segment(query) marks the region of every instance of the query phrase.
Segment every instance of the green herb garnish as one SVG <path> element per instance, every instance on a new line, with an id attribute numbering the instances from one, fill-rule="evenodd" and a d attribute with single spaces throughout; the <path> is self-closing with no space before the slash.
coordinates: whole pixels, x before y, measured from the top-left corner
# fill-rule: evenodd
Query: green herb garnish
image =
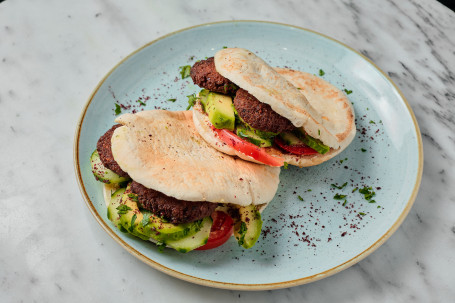
<path id="1" fill-rule="evenodd" d="M 187 98 L 188 96 L 188 107 L 185 109 L 188 110 L 194 106 L 198 98 L 194 92 L 192 95 L 188 95 Z"/>
<path id="2" fill-rule="evenodd" d="M 372 187 L 369 187 L 365 186 L 365 187 L 359 190 L 359 193 L 363 194 L 365 199 L 368 201 L 372 199 L 375 195 L 375 193 L 376 192 L 372 191 Z"/>
<path id="3" fill-rule="evenodd" d="M 342 189 L 349 183 L 347 182 L 346 181 L 343 185 L 339 186 L 338 186 L 335 184 L 331 184 L 331 186 L 335 188 Z"/>
<path id="4" fill-rule="evenodd" d="M 190 76 L 191 66 L 189 65 L 184 65 L 186 66 L 181 66 L 179 67 L 180 71 L 180 72 L 182 79 L 184 79 Z"/>
<path id="5" fill-rule="evenodd" d="M 336 200 L 343 200 L 346 196 L 347 195 L 336 194 L 333 198 Z"/>
<path id="6" fill-rule="evenodd" d="M 167 99 L 167 101 L 174 102 L 178 99 L 172 98 L 169 99 Z"/>
<path id="7" fill-rule="evenodd" d="M 362 212 L 359 212 L 359 215 L 365 216 L 366 214 Z"/>
<path id="8" fill-rule="evenodd" d="M 321 68 L 319 71 L 319 76 L 324 76 L 325 74 L 325 73 Z"/>
<path id="9" fill-rule="evenodd" d="M 304 199 L 299 195 L 298 194 L 298 198 L 300 201 L 304 201 Z"/>
<path id="10" fill-rule="evenodd" d="M 122 204 L 120 205 L 116 208 L 118 212 L 116 213 L 120 214 L 124 214 L 128 212 L 128 211 L 132 209 L 128 206 L 124 204 Z"/>
<path id="11" fill-rule="evenodd" d="M 134 214 L 131 220 L 131 225 L 128 230 L 131 232 L 133 232 L 134 228 L 134 224 L 137 217 L 137 216 L 138 215 Z"/>
<path id="12" fill-rule="evenodd" d="M 348 95 L 352 93 L 352 90 L 350 90 L 344 89 L 345 93 Z"/>
<path id="13" fill-rule="evenodd" d="M 352 192 L 353 193 L 358 190 L 358 187 L 357 187 L 353 189 Z"/>
<path id="14" fill-rule="evenodd" d="M 229 48 L 226 46 L 221 47 L 224 49 Z"/>
<path id="15" fill-rule="evenodd" d="M 344 203 L 341 205 L 344 206 L 347 204 L 347 200 L 344 200 Z"/>
<path id="16" fill-rule="evenodd" d="M 288 169 L 288 163 L 286 162 L 284 162 L 283 168 L 286 169 Z"/>
<path id="17" fill-rule="evenodd" d="M 121 112 L 121 108 L 116 102 L 115 104 L 115 115 L 119 115 Z"/>
<path id="18" fill-rule="evenodd" d="M 147 226 L 150 222 L 150 216 L 152 216 L 148 213 L 144 212 L 143 215 L 143 219 L 141 220 L 141 224 L 143 227 Z"/>
<path id="19" fill-rule="evenodd" d="M 128 194 L 128 196 L 132 201 L 137 202 L 138 202 L 138 196 L 135 194 L 132 193 Z"/>
<path id="20" fill-rule="evenodd" d="M 363 148 L 361 148 L 362 153 L 363 152 L 366 152 L 367 150 Z"/>
<path id="21" fill-rule="evenodd" d="M 371 119 L 369 123 L 372 124 L 377 124 L 372 120 Z"/>
<path id="22" fill-rule="evenodd" d="M 135 102 L 138 102 L 140 105 L 145 106 L 146 104 L 142 101 L 139 99 Z"/>

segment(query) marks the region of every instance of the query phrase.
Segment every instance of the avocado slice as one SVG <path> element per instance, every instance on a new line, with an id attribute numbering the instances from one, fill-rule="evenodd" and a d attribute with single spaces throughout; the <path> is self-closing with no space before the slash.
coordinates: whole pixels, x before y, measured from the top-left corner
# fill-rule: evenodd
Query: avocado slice
<path id="1" fill-rule="evenodd" d="M 250 205 L 243 207 L 238 207 L 239 219 L 236 223 L 234 227 L 234 235 L 240 245 L 247 249 L 253 247 L 257 241 L 261 233 L 262 227 L 262 221 L 260 213 L 255 205 Z"/>
<path id="2" fill-rule="evenodd" d="M 149 211 L 139 209 L 137 202 L 137 195 L 131 192 L 130 185 L 129 185 L 124 192 L 121 201 L 120 209 L 116 208 L 122 212 L 120 216 L 120 225 L 130 233 L 145 240 L 153 239 L 160 242 L 165 242 L 169 240 L 177 240 L 194 234 L 201 229 L 201 222 L 199 221 L 188 223 L 176 224 L 165 222 L 165 220 L 154 215 Z"/>
<path id="3" fill-rule="evenodd" d="M 205 108 L 209 118 L 209 120 L 215 128 L 220 129 L 227 129 L 233 132 L 235 125 L 235 116 L 234 114 L 232 98 L 228 96 L 212 92 L 209 92 L 207 97 L 206 104 Z"/>
<path id="4" fill-rule="evenodd" d="M 127 233 L 125 232 L 129 232 L 124 228 L 123 227 L 120 222 L 120 215 L 118 214 L 117 207 L 119 207 L 121 203 L 121 200 L 125 191 L 125 188 L 120 188 L 112 194 L 110 202 L 107 209 L 107 216 L 110 221 L 121 231 Z"/>

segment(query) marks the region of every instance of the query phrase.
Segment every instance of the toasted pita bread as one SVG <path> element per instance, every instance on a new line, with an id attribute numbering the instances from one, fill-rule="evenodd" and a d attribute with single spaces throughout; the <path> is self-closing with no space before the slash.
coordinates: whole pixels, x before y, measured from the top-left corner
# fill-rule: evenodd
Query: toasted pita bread
<path id="1" fill-rule="evenodd" d="M 113 156 L 121 168 L 134 180 L 145 186 L 181 200 L 192 201 L 207 201 L 217 203 L 231 203 L 243 206 L 264 204 L 272 200 L 278 187 L 280 170 L 276 167 L 270 167 L 253 163 L 230 157 L 210 147 L 208 143 L 201 138 L 193 124 L 192 111 L 171 112 L 160 110 L 153 110 L 132 114 L 124 114 L 115 120 L 124 126 L 116 129 L 111 139 Z"/>
<path id="2" fill-rule="evenodd" d="M 302 93 L 293 85 L 283 77 L 273 68 L 253 53 L 245 49 L 237 48 L 227 48 L 219 51 L 214 55 L 214 60 L 217 72 L 234 83 L 238 86 L 246 90 L 260 101 L 269 105 L 275 112 L 291 121 L 295 127 L 303 127 L 307 133 L 314 138 L 320 139 L 324 144 L 337 150 L 340 146 L 340 141 L 334 134 L 337 130 L 335 125 L 327 117 L 325 112 L 317 111 Z"/>
<path id="3" fill-rule="evenodd" d="M 316 165 L 324 162 L 332 158 L 341 152 L 350 144 L 354 137 L 356 132 L 354 120 L 354 112 L 351 103 L 344 93 L 331 84 L 318 77 L 308 73 L 287 69 L 276 68 L 276 72 L 287 80 L 301 94 L 305 96 L 307 101 L 315 111 L 324 113 L 325 119 L 331 123 L 336 131 L 332 131 L 339 145 L 337 149 L 331 148 L 330 151 L 324 154 L 320 154 L 301 156 L 285 153 L 275 148 L 268 148 L 266 152 L 278 156 L 283 157 L 288 164 L 304 167 Z M 204 113 L 199 105 L 194 108 L 194 124 L 201 135 L 211 146 L 221 151 L 230 155 L 236 155 L 243 159 L 251 161 L 250 157 L 239 152 L 221 141 L 211 129 L 207 114 Z"/>

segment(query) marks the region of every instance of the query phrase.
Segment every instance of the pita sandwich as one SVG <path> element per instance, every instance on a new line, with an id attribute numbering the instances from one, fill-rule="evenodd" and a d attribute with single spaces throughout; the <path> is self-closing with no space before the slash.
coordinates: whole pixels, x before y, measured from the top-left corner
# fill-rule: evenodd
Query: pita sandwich
<path id="1" fill-rule="evenodd" d="M 181 252 L 185 252 L 209 245 L 212 221 L 221 215 L 213 215 L 221 212 L 234 223 L 234 234 L 241 245 L 246 248 L 252 247 L 260 235 L 262 223 L 260 213 L 273 198 L 278 187 L 280 169 L 257 164 L 231 157 L 214 149 L 199 135 L 193 124 L 192 111 L 183 111 L 173 112 L 161 110 L 154 110 L 130 114 L 125 114 L 114 120 L 121 125 L 116 125 L 99 139 L 105 145 L 98 143 L 96 152 L 101 159 L 103 155 L 111 153 L 116 165 L 127 177 L 119 178 L 115 172 L 110 170 L 108 161 L 101 163 L 92 160 L 92 168 L 98 175 L 109 176 L 101 180 L 105 183 L 104 195 L 108 210 L 108 217 L 117 228 L 140 238 L 173 248 Z M 107 149 L 99 146 L 111 145 Z"/>
<path id="2" fill-rule="evenodd" d="M 237 48 L 219 50 L 214 57 L 214 67 L 219 75 L 240 88 L 233 99 L 234 111 L 237 111 L 235 133 L 243 139 L 255 143 L 248 135 L 244 136 L 238 132 L 237 124 L 246 125 L 256 135 L 266 134 L 265 141 L 259 141 L 261 151 L 277 159 L 281 159 L 281 164 L 286 163 L 302 167 L 316 165 L 328 160 L 343 151 L 352 141 L 356 133 L 354 111 L 350 101 L 343 92 L 328 82 L 311 74 L 286 68 L 273 68 L 249 50 Z M 254 162 L 269 164 L 251 156 L 229 142 L 219 130 L 215 130 L 209 112 L 212 108 L 203 104 L 203 99 L 200 95 L 201 101 L 194 108 L 194 124 L 203 138 L 213 147 L 230 155 L 235 155 L 243 159 Z M 247 92 L 250 96 L 239 101 L 239 93 L 242 89 L 242 96 Z M 285 126 L 281 129 L 274 126 L 283 124 L 283 118 Z M 201 86 L 207 82 L 194 82 Z M 268 119 L 275 119 L 268 123 L 263 121 Z M 256 125 L 265 128 L 259 130 Z M 304 149 L 305 144 L 311 149 Z M 193 80 L 199 80 L 192 75 Z M 286 140 L 289 136 L 293 140 Z"/>

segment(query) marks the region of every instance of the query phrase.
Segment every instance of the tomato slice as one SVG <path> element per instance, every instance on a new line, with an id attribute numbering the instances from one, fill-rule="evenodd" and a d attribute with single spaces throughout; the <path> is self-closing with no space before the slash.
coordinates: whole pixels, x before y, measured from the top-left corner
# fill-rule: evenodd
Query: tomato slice
<path id="1" fill-rule="evenodd" d="M 284 158 L 280 157 L 276 157 L 268 154 L 266 150 L 257 146 L 252 143 L 245 140 L 239 137 L 231 131 L 224 129 L 218 129 L 212 126 L 213 131 L 218 134 L 218 136 L 222 141 L 236 150 L 248 156 L 250 156 L 257 161 L 270 166 L 284 166 Z"/>
<path id="2" fill-rule="evenodd" d="M 318 152 L 312 148 L 309 147 L 305 145 L 287 145 L 281 138 L 277 137 L 276 137 L 274 142 L 281 148 L 284 150 L 296 155 L 309 155 L 318 154 Z"/>
<path id="3" fill-rule="evenodd" d="M 206 250 L 215 248 L 223 244 L 230 238 L 233 233 L 233 229 L 234 225 L 233 220 L 227 213 L 220 211 L 216 211 L 211 215 L 213 222 L 207 243 L 195 250 Z"/>

